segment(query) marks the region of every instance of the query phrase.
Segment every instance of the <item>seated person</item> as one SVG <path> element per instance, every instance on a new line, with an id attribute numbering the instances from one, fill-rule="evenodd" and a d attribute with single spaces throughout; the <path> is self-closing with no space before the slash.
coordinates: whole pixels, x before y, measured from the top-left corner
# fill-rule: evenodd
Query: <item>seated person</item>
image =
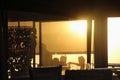
<path id="1" fill-rule="evenodd" d="M 83 56 L 79 56 L 81 57 L 78 57 L 78 62 L 80 63 L 70 62 L 69 61 L 69 66 L 70 64 L 74 64 L 81 67 L 79 68 L 82 70 L 86 69 L 85 68 L 85 58 Z"/>

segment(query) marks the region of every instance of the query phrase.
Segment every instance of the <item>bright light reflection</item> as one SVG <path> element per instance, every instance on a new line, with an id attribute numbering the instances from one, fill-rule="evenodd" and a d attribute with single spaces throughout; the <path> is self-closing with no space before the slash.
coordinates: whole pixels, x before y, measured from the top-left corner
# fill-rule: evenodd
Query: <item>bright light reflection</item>
<path id="1" fill-rule="evenodd" d="M 120 36 L 119 38 L 120 30 L 120 17 L 113 17 L 115 18 L 112 17 L 110 18 L 108 18 L 108 63 L 120 63 L 120 57 L 119 59 L 120 55 Z"/>
<path id="2" fill-rule="evenodd" d="M 81 36 L 85 36 L 87 29 L 87 21 L 85 20 L 80 20 L 78 21 L 73 21 L 69 23 L 69 28 L 70 26 L 71 31 Z"/>

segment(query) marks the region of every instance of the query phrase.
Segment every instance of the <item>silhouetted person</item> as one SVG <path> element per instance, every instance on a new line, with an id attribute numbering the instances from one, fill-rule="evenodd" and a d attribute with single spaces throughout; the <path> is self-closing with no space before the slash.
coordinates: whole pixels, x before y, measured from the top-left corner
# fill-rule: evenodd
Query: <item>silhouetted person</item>
<path id="1" fill-rule="evenodd" d="M 51 66 L 52 58 L 52 53 L 48 51 L 46 45 L 44 44 L 42 44 L 42 66 Z"/>
<path id="2" fill-rule="evenodd" d="M 86 69 L 85 68 L 85 58 L 83 56 L 79 56 L 81 57 L 78 57 L 78 62 L 80 63 L 70 62 L 68 63 L 70 64 L 74 64 L 81 67 L 79 68 L 82 70 Z"/>
<path id="3" fill-rule="evenodd" d="M 57 58 L 53 58 L 52 62 L 52 66 L 59 66 L 60 64 L 59 63 L 59 59 Z"/>
<path id="4" fill-rule="evenodd" d="M 60 59 L 60 65 L 65 66 L 67 66 L 66 62 L 67 58 L 66 56 L 61 56 Z"/>

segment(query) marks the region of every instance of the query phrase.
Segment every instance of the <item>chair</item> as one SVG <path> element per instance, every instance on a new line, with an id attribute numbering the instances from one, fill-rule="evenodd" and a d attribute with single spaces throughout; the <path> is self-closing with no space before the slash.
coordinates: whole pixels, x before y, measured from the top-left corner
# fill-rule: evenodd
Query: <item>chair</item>
<path id="1" fill-rule="evenodd" d="M 112 71 L 110 70 L 66 70 L 65 75 L 65 80 L 112 80 Z"/>
<path id="2" fill-rule="evenodd" d="M 38 68 L 30 68 L 29 70 L 30 76 L 30 80 L 61 80 L 61 76 L 62 66 L 58 66 L 56 67 L 52 67 Z"/>

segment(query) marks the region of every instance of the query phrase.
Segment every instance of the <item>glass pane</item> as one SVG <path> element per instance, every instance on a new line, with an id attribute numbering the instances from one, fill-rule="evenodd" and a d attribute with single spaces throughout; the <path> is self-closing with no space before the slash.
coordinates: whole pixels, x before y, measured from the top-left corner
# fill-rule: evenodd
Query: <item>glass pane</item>
<path id="1" fill-rule="evenodd" d="M 33 27 L 33 21 L 20 21 L 20 26 L 23 27 Z"/>
<path id="2" fill-rule="evenodd" d="M 56 66 L 61 64 L 67 68 L 72 69 L 81 69 L 79 68 L 83 69 L 80 66 L 81 62 L 79 63 L 78 57 L 79 59 L 79 56 L 82 60 L 81 61 L 83 61 L 84 65 L 83 64 L 84 68 L 84 70 L 86 65 L 85 65 L 87 58 L 86 60 L 87 55 L 86 53 L 87 47 L 86 49 L 87 41 L 86 43 L 87 35 L 87 20 L 81 20 L 77 21 L 63 21 L 47 22 L 42 22 L 42 66 Z M 66 64 L 64 64 L 60 62 L 61 58 L 62 56 L 62 60 L 65 61 Z M 80 57 L 81 56 L 83 57 Z"/>
<path id="3" fill-rule="evenodd" d="M 42 43 L 46 45 L 48 50 L 51 52 L 59 52 L 57 53 L 65 52 L 70 53 L 68 52 L 72 53 L 70 52 L 76 53 L 74 52 L 85 53 L 86 51 L 86 42 L 87 36 L 86 38 L 87 32 L 87 21 L 85 20 L 81 21 L 83 20 L 79 21 L 69 21 L 53 22 L 43 22 L 42 25 Z"/>
<path id="4" fill-rule="evenodd" d="M 17 22 L 13 21 L 15 22 L 10 21 L 12 22 L 8 22 L 8 26 L 10 27 L 14 27 L 12 26 L 17 27 L 18 26 L 18 22 L 16 21 Z"/>
<path id="5" fill-rule="evenodd" d="M 35 67 L 38 67 L 39 65 L 40 60 L 39 62 L 40 59 L 40 54 L 39 56 L 40 52 L 40 44 L 39 46 L 40 42 L 40 22 L 35 22 L 36 35 L 36 41 L 35 54 L 35 65 L 36 63 Z"/>
<path id="6" fill-rule="evenodd" d="M 120 63 L 120 56 L 119 58 L 120 52 L 119 54 L 120 50 L 120 36 L 119 38 L 120 30 L 120 17 L 109 17 L 108 20 L 108 63 L 114 63 L 112 64 L 119 63 Z"/>

